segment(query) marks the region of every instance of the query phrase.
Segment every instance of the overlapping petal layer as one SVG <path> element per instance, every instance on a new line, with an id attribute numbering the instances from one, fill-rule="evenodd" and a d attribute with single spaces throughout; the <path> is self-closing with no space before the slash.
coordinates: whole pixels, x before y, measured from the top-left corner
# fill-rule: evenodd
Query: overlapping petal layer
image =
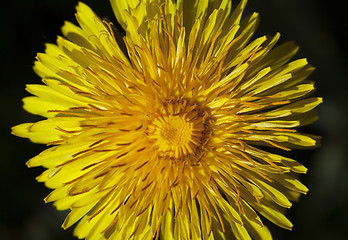
<path id="1" fill-rule="evenodd" d="M 262 215 L 280 227 L 291 229 L 293 224 L 284 216 L 284 210 L 309 190 L 297 180 L 298 174 L 305 173 L 307 169 L 295 160 L 268 152 L 269 146 L 288 151 L 293 148 L 313 147 L 318 144 L 317 137 L 297 132 L 297 127 L 316 121 L 315 107 L 322 102 L 322 98 L 306 98 L 314 89 L 314 82 L 306 80 L 313 70 L 305 59 L 290 61 L 299 48 L 291 42 L 274 47 L 280 35 L 251 40 L 258 23 L 257 13 L 240 20 L 247 2 L 242 0 L 231 13 L 231 1 L 194 1 L 150 0 L 140 1 L 110 0 L 115 16 L 126 32 L 123 38 L 111 22 L 100 19 L 86 4 L 79 3 L 76 16 L 79 26 L 66 22 L 62 29 L 64 37 L 58 37 L 57 44 L 47 44 L 46 53 L 38 54 L 34 69 L 46 85 L 28 85 L 27 89 L 33 96 L 24 98 L 24 107 L 28 112 L 48 118 L 39 122 L 22 124 L 13 128 L 14 134 L 38 143 L 54 145 L 27 162 L 29 167 L 42 166 L 48 169 L 37 178 L 54 191 L 44 200 L 54 203 L 59 210 L 72 209 L 62 227 L 67 228 L 79 221 L 75 229 L 75 235 L 80 238 L 95 239 L 232 239 L 271 239 L 271 234 L 258 215 Z"/>

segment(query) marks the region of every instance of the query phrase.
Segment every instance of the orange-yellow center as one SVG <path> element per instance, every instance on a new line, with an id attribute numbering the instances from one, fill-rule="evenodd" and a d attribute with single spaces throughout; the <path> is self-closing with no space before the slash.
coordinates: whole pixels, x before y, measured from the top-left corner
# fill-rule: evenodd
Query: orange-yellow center
<path id="1" fill-rule="evenodd" d="M 194 158 L 199 155 L 208 139 L 210 133 L 208 116 L 207 112 L 203 110 L 195 104 L 190 104 L 184 101 L 184 102 L 175 101 L 165 105 L 154 114 L 151 117 L 150 123 L 147 127 L 147 134 L 153 145 L 153 147 L 158 153 L 158 157 L 168 157 L 172 159 L 182 159 L 190 155 L 190 159 Z"/>
<path id="2" fill-rule="evenodd" d="M 193 126 L 192 122 L 188 122 L 188 121 L 180 117 L 176 116 L 171 116 L 166 119 L 166 123 L 163 126 L 161 130 L 161 134 L 160 135 L 164 142 L 169 146 L 174 146 L 178 147 L 183 146 L 189 143 L 191 137 Z"/>

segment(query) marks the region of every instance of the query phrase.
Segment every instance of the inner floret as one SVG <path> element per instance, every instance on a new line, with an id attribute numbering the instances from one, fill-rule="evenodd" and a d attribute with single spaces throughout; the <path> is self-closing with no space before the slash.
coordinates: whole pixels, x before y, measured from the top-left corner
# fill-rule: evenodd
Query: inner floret
<path id="1" fill-rule="evenodd" d="M 180 147 L 184 146 L 189 143 L 191 137 L 193 125 L 192 122 L 186 120 L 181 117 L 177 116 L 168 116 L 170 117 L 166 117 L 166 119 L 161 119 L 165 121 L 163 123 L 162 121 L 162 126 L 160 135 L 163 140 L 163 147 L 168 148 L 171 146 Z"/>
<path id="2" fill-rule="evenodd" d="M 172 101 L 169 103 L 163 104 L 159 110 L 153 115 L 147 129 L 147 134 L 150 140 L 153 144 L 154 149 L 158 152 L 158 157 L 167 157 L 173 159 L 182 159 L 189 156 L 190 160 L 198 156 L 202 151 L 210 132 L 208 114 L 205 110 L 195 104 L 191 104 L 184 100 L 180 101 Z"/>

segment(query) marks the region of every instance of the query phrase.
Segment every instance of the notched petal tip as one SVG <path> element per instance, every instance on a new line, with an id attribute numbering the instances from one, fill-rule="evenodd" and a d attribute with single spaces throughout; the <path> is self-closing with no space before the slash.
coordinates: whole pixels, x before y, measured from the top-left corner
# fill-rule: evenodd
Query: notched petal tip
<path id="1" fill-rule="evenodd" d="M 24 124 L 20 124 L 12 127 L 11 130 L 11 134 L 12 134 L 19 137 L 27 137 L 28 131 L 29 133 L 29 128 L 34 124 L 32 123 L 22 123 Z"/>
<path id="2" fill-rule="evenodd" d="M 26 166 L 29 168 L 36 167 L 35 165 L 31 163 L 31 160 L 29 160 L 26 162 Z"/>
<path id="3" fill-rule="evenodd" d="M 26 162 L 27 167 L 29 167 L 29 168 L 41 166 L 40 160 L 40 156 L 39 158 L 40 155 L 38 155 L 30 159 Z"/>

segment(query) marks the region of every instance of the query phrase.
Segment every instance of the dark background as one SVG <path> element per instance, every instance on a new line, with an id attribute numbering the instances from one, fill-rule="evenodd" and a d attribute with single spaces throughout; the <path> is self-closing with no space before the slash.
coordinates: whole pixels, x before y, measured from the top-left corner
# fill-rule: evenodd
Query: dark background
<path id="1" fill-rule="evenodd" d="M 323 147 L 312 151 L 295 151 L 291 153 L 302 163 L 309 168 L 308 174 L 300 178 L 310 189 L 308 196 L 302 196 L 300 203 L 295 203 L 287 215 L 294 224 L 293 231 L 284 230 L 269 224 L 275 239 L 297 239 L 301 240 L 316 239 L 347 239 L 348 192 L 347 131 L 347 67 L 347 45 L 345 35 L 348 28 L 344 2 L 331 4 L 323 0 L 249 0 L 247 12 L 258 11 L 261 16 L 261 23 L 255 37 L 267 34 L 273 34 L 279 31 L 282 35 L 281 41 L 293 40 L 302 48 L 295 58 L 306 57 L 317 69 L 310 78 L 316 81 L 318 90 L 315 95 L 324 97 L 324 103 L 318 109 L 320 120 L 306 130 L 323 136 Z M 60 227 L 67 213 L 56 211 L 51 204 L 44 204 L 43 199 L 50 191 L 34 179 L 42 172 L 41 168 L 27 169 L 25 162 L 43 150 L 45 146 L 32 144 L 26 139 L 21 139 L 10 135 L 10 127 L 19 123 L 35 121 L 40 118 L 31 115 L 22 110 L 21 98 L 28 95 L 24 89 L 26 83 L 39 83 L 40 79 L 32 72 L 32 66 L 36 53 L 44 51 L 44 42 L 54 43 L 64 20 L 74 21 L 76 0 L 18 0 L 2 3 L 0 14 L 0 65 L 1 69 L 0 86 L 0 146 L 1 150 L 0 167 L 0 240 L 45 240 L 72 239 L 72 229 L 64 231 Z M 100 16 L 115 22 L 108 0 L 85 1 Z"/>

